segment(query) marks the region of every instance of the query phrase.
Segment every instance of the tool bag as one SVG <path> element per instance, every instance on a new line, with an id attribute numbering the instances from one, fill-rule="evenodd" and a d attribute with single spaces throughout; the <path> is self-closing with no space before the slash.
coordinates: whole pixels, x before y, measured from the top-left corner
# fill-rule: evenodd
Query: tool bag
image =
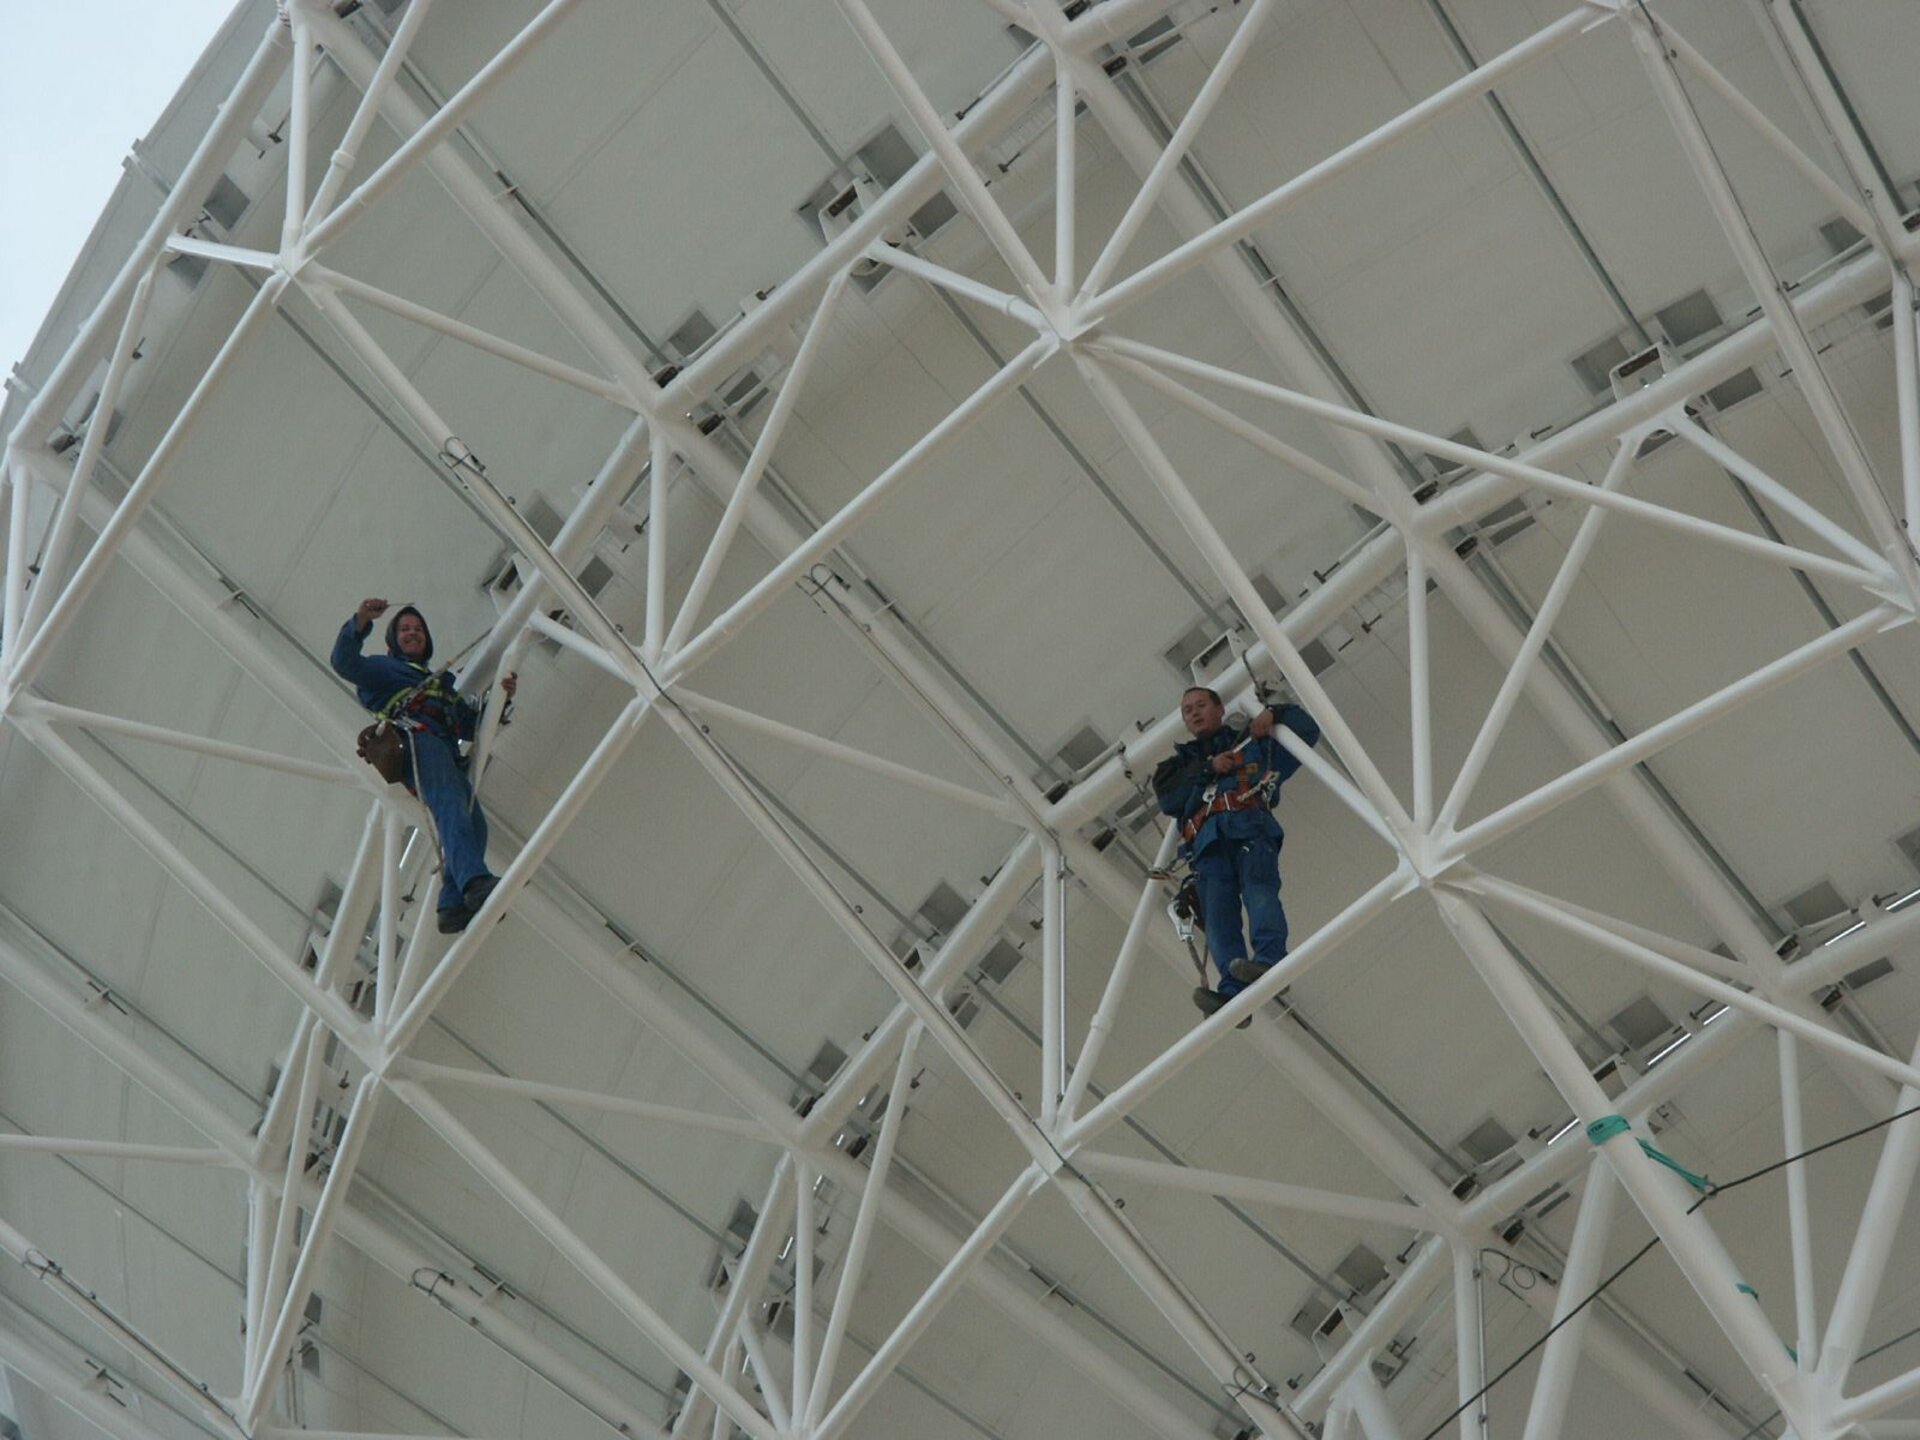
<path id="1" fill-rule="evenodd" d="M 404 785 L 407 773 L 406 744 L 399 727 L 389 720 L 383 719 L 359 732 L 356 742 L 356 753 L 379 773 L 383 780 L 390 784 Z"/>

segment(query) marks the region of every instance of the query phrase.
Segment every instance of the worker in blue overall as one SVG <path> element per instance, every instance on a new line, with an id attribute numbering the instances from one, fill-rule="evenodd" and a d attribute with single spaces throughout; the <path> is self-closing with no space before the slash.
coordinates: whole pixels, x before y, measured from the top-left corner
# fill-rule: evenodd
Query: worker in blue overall
<path id="1" fill-rule="evenodd" d="M 1192 687 L 1182 696 L 1181 716 L 1192 738 L 1155 770 L 1153 785 L 1159 808 L 1181 827 L 1181 856 L 1189 861 L 1196 884 L 1208 950 L 1220 977 L 1217 989 L 1201 985 L 1192 992 L 1195 1005 L 1209 1016 L 1287 954 L 1288 924 L 1280 896 L 1279 854 L 1284 836 L 1271 811 L 1280 787 L 1302 763 L 1281 744 L 1274 731 L 1283 725 L 1310 746 L 1319 743 L 1320 727 L 1304 709 L 1293 703 L 1260 709 L 1243 732 L 1229 727 L 1220 695 L 1208 687 Z M 1252 947 L 1249 952 L 1245 930 L 1251 928 Z"/>
<path id="2" fill-rule="evenodd" d="M 433 641 L 422 612 L 409 605 L 395 611 L 386 629 L 386 655 L 368 657 L 360 652 L 377 619 L 390 608 L 383 598 L 365 598 L 338 633 L 331 655 L 332 669 L 354 686 L 363 707 L 401 730 L 405 746 L 407 787 L 425 802 L 439 835 L 443 878 L 437 906 L 437 929 L 445 935 L 463 930 L 499 881 L 486 866 L 487 824 L 470 786 L 460 744 L 474 738 L 481 706 L 458 694 L 451 672 L 430 670 Z M 517 678 L 510 674 L 501 679 L 501 688 L 511 699 Z"/>

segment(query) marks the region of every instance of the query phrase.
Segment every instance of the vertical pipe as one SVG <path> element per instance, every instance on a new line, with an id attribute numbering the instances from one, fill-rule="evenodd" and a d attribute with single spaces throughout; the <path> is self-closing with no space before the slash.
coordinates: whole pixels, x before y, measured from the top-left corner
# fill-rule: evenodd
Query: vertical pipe
<path id="1" fill-rule="evenodd" d="M 33 476 L 27 463 L 9 453 L 5 468 L 8 493 L 4 618 L 0 620 L 0 657 L 9 673 L 14 669 L 26 602 L 27 549 Z"/>
<path id="2" fill-rule="evenodd" d="M 78 513 L 102 449 L 144 321 L 152 292 L 157 265 L 140 276 L 113 351 L 78 458 L 74 466 L 43 549 L 38 575 L 19 629 L 29 634 L 42 618 L 59 586 Z"/>
<path id="3" fill-rule="evenodd" d="M 1796 1359 L 1801 1373 L 1811 1373 L 1818 1360 L 1818 1340 L 1806 1165 L 1789 1164 L 1786 1177 L 1797 1336 Z M 1805 1148 L 1802 1094 L 1797 1042 L 1790 1033 L 1777 1031 L 1784 1151 L 1788 1157 L 1799 1155 Z"/>
<path id="4" fill-rule="evenodd" d="M 673 456 L 663 432 L 657 427 L 649 427 L 648 531 L 646 552 L 647 560 L 644 651 L 649 665 L 658 666 L 667 635 L 667 533 L 668 487 Z"/>
<path id="5" fill-rule="evenodd" d="M 306 191 L 312 124 L 312 81 L 316 60 L 311 28 L 303 5 L 293 6 L 290 114 L 287 121 L 285 190 L 281 247 L 282 256 L 291 256 L 299 244 L 307 202 Z"/>
<path id="6" fill-rule="evenodd" d="M 878 1141 L 843 1259 L 841 1275 L 805 1410 L 805 1425 L 809 1430 L 817 1427 L 830 1397 L 844 1336 L 862 1279 L 880 1198 L 886 1189 L 912 1077 L 921 1026 L 915 1024 L 907 1033 L 894 1073 Z"/>
<path id="7" fill-rule="evenodd" d="M 274 274 L 257 291 L 136 478 L 49 611 L 47 617 L 19 655 L 9 678 L 12 688 L 24 689 L 49 656 L 52 648 L 104 574 L 123 537 L 136 524 L 217 390 L 227 377 L 239 353 L 272 313 L 287 282 L 285 274 Z"/>
<path id="8" fill-rule="evenodd" d="M 1459 1418 L 1461 1440 L 1486 1440 L 1486 1411 L 1484 1397 L 1478 1395 L 1484 1383 L 1484 1323 L 1478 1258 L 1470 1243 L 1456 1243 L 1452 1248 L 1453 1292 L 1455 1327 L 1457 1394 L 1462 1410 Z"/>
<path id="9" fill-rule="evenodd" d="M 1149 875 L 1142 887 L 1102 997 L 1089 1024 L 1087 1037 L 1075 1062 L 1059 1114 L 1069 1125 L 1077 1117 L 1107 1038 L 1112 1029 L 1135 962 L 1143 946 L 1152 916 L 1163 893 L 1158 880 Z M 1163 869 L 1171 860 L 1178 838 L 1178 826 L 1169 824 L 1165 830 L 1153 864 L 1155 870 Z"/>
<path id="10" fill-rule="evenodd" d="M 289 1267 L 297 1216 L 301 1208 L 305 1170 L 322 1062 L 324 1032 L 317 1026 L 306 1027 L 306 1044 L 297 1081 L 291 1071 L 282 1076 L 281 1084 L 295 1083 L 297 1096 L 291 1115 L 279 1202 L 268 1253 L 263 1305 L 263 1321 L 279 1307 Z M 257 1357 L 256 1384 L 267 1364 L 262 1351 Z"/>
<path id="11" fill-rule="evenodd" d="M 1064 888 L 1065 866 L 1057 843 L 1050 837 L 1043 837 L 1042 920 L 1041 1126 L 1050 1134 L 1056 1131 L 1062 1087 L 1065 1044 L 1064 983 Z"/>
<path id="12" fill-rule="evenodd" d="M 1417 541 L 1406 540 L 1407 559 L 1411 754 L 1414 808 L 1414 828 L 1424 837 L 1430 834 L 1434 820 L 1431 665 L 1427 569 Z"/>
<path id="13" fill-rule="evenodd" d="M 398 997 L 394 989 L 401 979 L 396 960 L 399 912 L 401 904 L 399 869 L 401 853 L 401 820 L 397 811 L 389 809 L 382 812 L 381 873 L 373 1024 L 377 1034 L 384 1032 L 388 1020 L 397 1010 Z"/>
<path id="14" fill-rule="evenodd" d="M 813 367 L 851 277 L 851 269 L 839 271 L 829 283 L 758 436 L 727 500 L 722 514 L 664 642 L 667 651 L 678 649 L 698 617 L 773 454 Z"/>
<path id="15" fill-rule="evenodd" d="M 1075 286 L 1076 207 L 1077 181 L 1076 92 L 1069 59 L 1063 56 L 1056 58 L 1055 74 L 1056 94 L 1055 119 L 1055 212 L 1053 296 L 1056 304 L 1064 307 L 1071 299 Z"/>
<path id="16" fill-rule="evenodd" d="M 1892 313 L 1896 379 L 1895 398 L 1899 427 L 1904 523 L 1911 544 L 1920 545 L 1920 364 L 1916 360 L 1916 325 L 1920 325 L 1920 313 L 1916 312 L 1916 289 L 1905 266 L 1893 264 Z"/>
<path id="17" fill-rule="evenodd" d="M 1546 1342 L 1529 1407 L 1523 1440 L 1556 1440 L 1561 1434 L 1584 1333 L 1592 1316 L 1591 1306 L 1574 1314 L 1574 1307 L 1583 1304 L 1595 1289 L 1607 1245 L 1618 1186 L 1605 1159 L 1596 1153 L 1589 1163 L 1587 1181 L 1562 1274 L 1551 1324 L 1556 1327 Z"/>
<path id="18" fill-rule="evenodd" d="M 810 1165 L 796 1156 L 792 1171 L 796 1202 L 795 1221 L 794 1285 L 792 1295 L 792 1376 L 790 1390 L 792 1413 L 799 1417 L 807 1412 L 812 1378 L 813 1288 L 816 1229 L 816 1186 L 819 1176 Z"/>

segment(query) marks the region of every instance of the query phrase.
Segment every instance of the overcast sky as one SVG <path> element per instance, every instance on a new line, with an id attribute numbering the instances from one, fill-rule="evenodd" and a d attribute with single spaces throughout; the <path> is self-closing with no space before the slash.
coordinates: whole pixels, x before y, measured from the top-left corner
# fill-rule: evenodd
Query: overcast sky
<path id="1" fill-rule="evenodd" d="M 122 162 L 136 139 L 147 134 L 231 9 L 235 0 L 0 0 L 0 203 L 0 370 L 10 370 L 22 358 L 122 172 Z"/>

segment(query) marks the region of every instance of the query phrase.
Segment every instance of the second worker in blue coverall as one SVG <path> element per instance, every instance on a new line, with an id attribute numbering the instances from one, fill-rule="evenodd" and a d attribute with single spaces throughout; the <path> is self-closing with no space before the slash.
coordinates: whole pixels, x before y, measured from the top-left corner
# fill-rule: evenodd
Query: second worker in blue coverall
<path id="1" fill-rule="evenodd" d="M 1198 1009 L 1210 1015 L 1287 954 L 1288 925 L 1280 896 L 1279 854 L 1284 835 L 1271 810 L 1280 786 L 1302 763 L 1284 748 L 1273 732 L 1283 725 L 1311 746 L 1319 743 L 1320 727 L 1304 709 L 1292 703 L 1260 710 L 1243 733 L 1228 727 L 1220 695 L 1206 687 L 1193 687 L 1183 694 L 1180 713 L 1192 738 L 1157 768 L 1152 781 L 1158 806 L 1182 828 L 1181 854 L 1190 861 L 1199 895 L 1207 947 L 1221 978 L 1217 988 L 1197 987 L 1192 996 Z M 1251 927 L 1251 954 L 1244 932 Z"/>

